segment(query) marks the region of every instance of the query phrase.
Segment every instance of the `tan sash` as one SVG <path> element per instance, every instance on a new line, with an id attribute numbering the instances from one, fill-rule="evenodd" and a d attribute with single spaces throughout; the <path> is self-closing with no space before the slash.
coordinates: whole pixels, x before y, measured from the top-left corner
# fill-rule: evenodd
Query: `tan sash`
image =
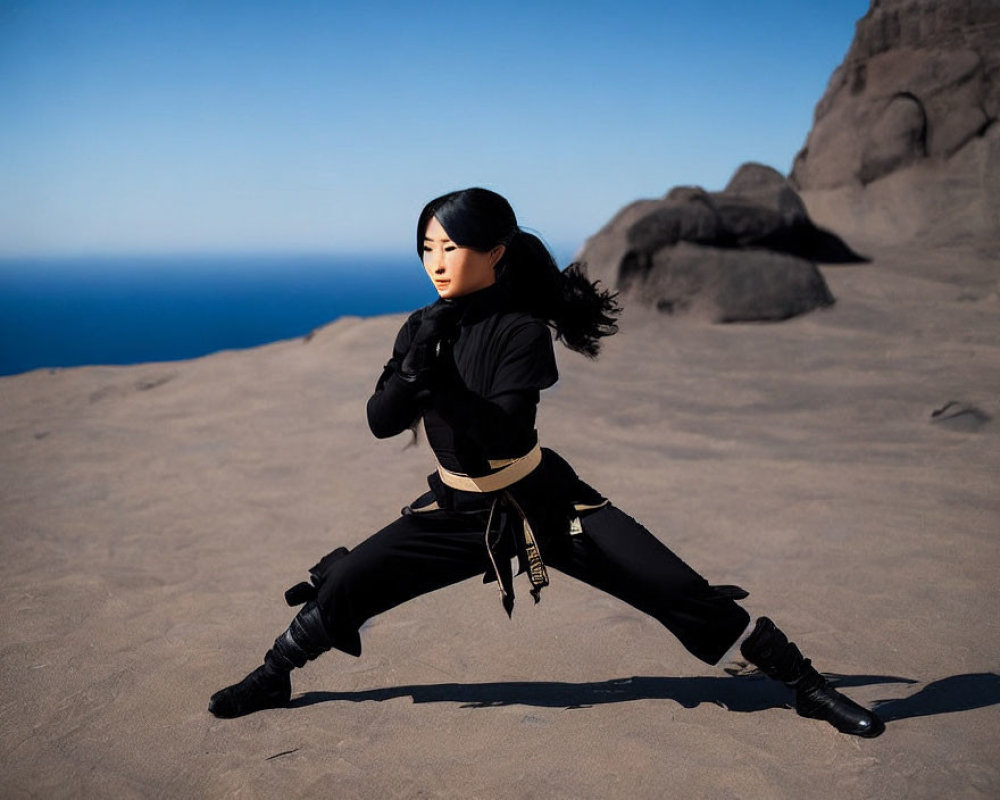
<path id="1" fill-rule="evenodd" d="M 483 476 L 474 477 L 450 471 L 438 464 L 438 473 L 443 483 L 451 488 L 464 491 L 482 493 L 497 492 L 510 486 L 527 476 L 541 464 L 542 456 L 540 445 L 536 444 L 532 450 L 522 457 L 489 462 L 491 467 L 499 467 L 496 471 Z"/>

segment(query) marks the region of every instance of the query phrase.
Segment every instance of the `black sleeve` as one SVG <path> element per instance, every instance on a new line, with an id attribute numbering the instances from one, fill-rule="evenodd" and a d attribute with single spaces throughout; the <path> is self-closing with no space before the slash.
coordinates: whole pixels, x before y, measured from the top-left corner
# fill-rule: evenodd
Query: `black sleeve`
<path id="1" fill-rule="evenodd" d="M 489 396 L 483 397 L 468 389 L 458 372 L 450 353 L 444 358 L 430 397 L 434 409 L 445 421 L 485 447 L 489 451 L 515 440 L 521 440 L 534 429 L 535 412 L 541 390 L 552 386 L 558 378 L 551 336 L 547 327 L 541 322 L 533 321 L 512 331 L 496 370 Z"/>
<path id="2" fill-rule="evenodd" d="M 412 337 L 419 323 L 420 311 L 409 317 L 398 333 L 390 360 L 386 364 L 367 403 L 367 417 L 370 430 L 378 438 L 387 438 L 398 434 L 410 427 L 421 414 L 426 395 L 416 386 L 400 377 L 399 368 L 403 358 L 408 351 Z"/>
<path id="3" fill-rule="evenodd" d="M 556 383 L 558 376 L 551 333 L 547 325 L 538 320 L 531 320 L 512 329 L 494 377 L 490 397 L 495 398 L 505 393 L 529 390 L 541 391 Z"/>

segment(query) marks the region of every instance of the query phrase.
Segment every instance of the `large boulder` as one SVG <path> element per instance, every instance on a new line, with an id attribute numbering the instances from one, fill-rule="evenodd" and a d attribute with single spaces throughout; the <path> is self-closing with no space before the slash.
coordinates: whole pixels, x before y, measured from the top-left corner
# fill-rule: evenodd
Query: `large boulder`
<path id="1" fill-rule="evenodd" d="M 659 249 L 651 258 L 650 269 L 640 277 L 631 276 L 624 287 L 631 298 L 670 314 L 682 313 L 716 322 L 779 321 L 833 303 L 834 299 L 823 277 L 812 263 L 796 256 L 767 249 L 738 249 L 699 245 L 682 241 L 675 245 Z"/>
<path id="2" fill-rule="evenodd" d="M 816 227 L 808 217 L 805 206 L 790 183 L 775 169 L 751 162 L 740 167 L 722 192 L 708 192 L 699 187 L 676 187 L 659 200 L 641 200 L 627 206 L 585 244 L 577 259 L 586 263 L 589 276 L 623 292 L 628 297 L 670 313 L 697 313 L 717 321 L 775 320 L 787 318 L 834 301 L 814 262 L 846 263 L 864 260 L 833 234 Z"/>
<path id="3" fill-rule="evenodd" d="M 797 155 L 791 175 L 815 219 L 861 241 L 993 239 L 1000 228 L 1000 74 L 1000 4 L 994 0 L 874 0 L 867 14 L 857 23 L 855 38 L 842 64 L 835 71 L 815 110 L 814 125 L 801 152 Z"/>

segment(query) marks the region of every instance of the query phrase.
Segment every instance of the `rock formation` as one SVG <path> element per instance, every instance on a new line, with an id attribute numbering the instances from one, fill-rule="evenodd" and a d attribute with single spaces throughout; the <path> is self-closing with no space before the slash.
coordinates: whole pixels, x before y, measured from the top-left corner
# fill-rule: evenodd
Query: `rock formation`
<path id="1" fill-rule="evenodd" d="M 589 276 L 622 291 L 629 297 L 669 313 L 694 312 L 717 321 L 780 320 L 834 302 L 814 261 L 842 263 L 863 260 L 835 236 L 814 226 L 800 198 L 786 179 L 771 167 L 750 163 L 739 168 L 723 192 L 708 192 L 699 187 L 676 187 L 660 200 L 640 200 L 626 207 L 588 241 L 577 259 L 586 262 Z"/>
<path id="2" fill-rule="evenodd" d="M 1000 76 L 1000 4 L 994 0 L 873 0 L 869 11 L 857 24 L 854 40 L 842 64 L 835 71 L 815 111 L 814 125 L 803 150 L 796 157 L 791 177 L 815 219 L 857 240 L 888 242 L 914 240 L 944 242 L 970 238 L 994 239 L 1000 229 Z"/>

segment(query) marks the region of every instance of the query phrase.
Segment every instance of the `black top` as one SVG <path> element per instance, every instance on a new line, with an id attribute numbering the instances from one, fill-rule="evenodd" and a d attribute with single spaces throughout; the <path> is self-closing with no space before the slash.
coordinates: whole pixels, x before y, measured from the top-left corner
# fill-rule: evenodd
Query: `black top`
<path id="1" fill-rule="evenodd" d="M 449 348 L 443 346 L 428 389 L 408 382 L 399 376 L 399 367 L 420 324 L 424 308 L 411 314 L 397 335 L 392 356 L 382 373 L 367 407 L 369 426 L 376 437 L 383 438 L 399 434 L 422 416 L 428 441 L 440 464 L 450 470 L 477 476 L 490 472 L 488 461 L 523 456 L 537 443 L 535 419 L 540 390 L 553 386 L 558 378 L 550 330 L 544 322 L 524 312 L 513 309 L 502 287 L 495 285 L 453 301 L 461 306 L 461 314 Z"/>

